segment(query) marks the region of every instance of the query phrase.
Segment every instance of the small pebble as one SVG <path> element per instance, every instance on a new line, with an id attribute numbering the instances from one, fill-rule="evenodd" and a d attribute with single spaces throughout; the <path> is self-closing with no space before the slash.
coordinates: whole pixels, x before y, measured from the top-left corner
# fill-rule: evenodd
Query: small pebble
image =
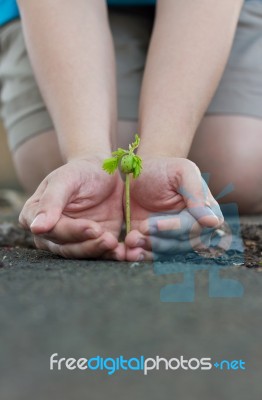
<path id="1" fill-rule="evenodd" d="M 223 230 L 219 229 L 216 229 L 215 231 L 218 236 L 222 237 L 226 234 Z"/>
<path id="2" fill-rule="evenodd" d="M 139 262 L 135 262 L 131 264 L 130 267 L 130 268 L 134 268 L 139 266 L 141 264 Z"/>

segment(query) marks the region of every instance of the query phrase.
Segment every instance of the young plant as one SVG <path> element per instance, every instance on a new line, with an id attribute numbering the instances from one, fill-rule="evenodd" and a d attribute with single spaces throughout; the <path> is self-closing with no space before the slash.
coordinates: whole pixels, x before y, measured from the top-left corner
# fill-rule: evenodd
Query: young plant
<path id="1" fill-rule="evenodd" d="M 139 147 L 140 139 L 136 133 L 135 137 L 135 141 L 131 144 L 129 144 L 129 149 L 127 150 L 120 148 L 113 152 L 112 153 L 112 157 L 104 160 L 103 164 L 103 168 L 107 173 L 112 174 L 116 171 L 118 167 L 125 176 L 125 191 L 126 213 L 126 233 L 128 234 L 131 229 L 131 221 L 130 198 L 130 174 L 133 174 L 134 179 L 138 178 L 141 173 L 142 169 L 142 159 L 138 156 L 134 154 L 135 149 Z"/>

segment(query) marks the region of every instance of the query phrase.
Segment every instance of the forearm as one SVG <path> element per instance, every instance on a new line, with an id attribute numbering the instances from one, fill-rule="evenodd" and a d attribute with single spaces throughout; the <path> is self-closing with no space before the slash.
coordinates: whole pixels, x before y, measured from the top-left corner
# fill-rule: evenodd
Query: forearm
<path id="1" fill-rule="evenodd" d="M 158 5 L 155 25 L 150 46 L 142 89 L 140 105 L 140 130 L 142 138 L 140 148 L 140 154 L 162 155 L 167 156 L 187 157 L 195 132 L 220 80 L 228 58 L 243 1 L 239 0 L 159 0 Z"/>
<path id="2" fill-rule="evenodd" d="M 53 120 L 58 137 L 61 150 L 65 160 L 97 153 L 110 153 L 111 147 L 111 137 L 115 129 L 116 115 L 115 70 L 113 45 L 107 18 L 107 12 L 104 0 L 48 0 L 40 1 L 20 0 L 19 3 L 26 42 L 32 64 L 42 93 Z"/>

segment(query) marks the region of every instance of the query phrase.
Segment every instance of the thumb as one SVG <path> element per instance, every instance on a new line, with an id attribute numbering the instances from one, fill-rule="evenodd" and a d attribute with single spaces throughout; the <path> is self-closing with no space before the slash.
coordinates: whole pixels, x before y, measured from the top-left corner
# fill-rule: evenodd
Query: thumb
<path id="1" fill-rule="evenodd" d="M 42 234 L 47 232 L 53 229 L 61 217 L 63 211 L 68 202 L 71 195 L 70 189 L 67 187 L 65 182 L 54 182 L 50 181 L 48 184 L 44 192 L 39 200 L 38 207 L 35 214 L 34 218 L 30 226 L 32 233 L 37 234 Z"/>
<path id="2" fill-rule="evenodd" d="M 213 197 L 197 166 L 191 162 L 184 171 L 181 177 L 181 184 L 178 190 L 183 197 L 185 203 L 190 214 L 203 226 L 210 228 L 214 228 L 219 226 L 223 221 L 223 216 L 219 206 L 215 199 Z"/>

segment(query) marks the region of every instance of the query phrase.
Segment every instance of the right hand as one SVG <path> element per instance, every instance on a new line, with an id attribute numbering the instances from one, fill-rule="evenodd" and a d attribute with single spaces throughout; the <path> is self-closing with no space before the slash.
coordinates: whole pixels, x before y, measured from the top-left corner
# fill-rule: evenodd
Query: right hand
<path id="1" fill-rule="evenodd" d="M 122 199 L 123 195 L 123 183 L 119 173 L 109 177 L 102 169 L 102 157 L 88 157 L 90 158 L 73 160 L 52 172 L 44 179 L 35 192 L 25 204 L 20 215 L 19 220 L 23 227 L 34 234 L 36 246 L 67 258 L 103 258 L 121 260 L 125 259 L 125 251 L 124 244 L 119 243 L 118 239 L 123 221 Z"/>
<path id="2" fill-rule="evenodd" d="M 209 242 L 212 232 L 223 224 L 223 217 L 220 208 L 203 179 L 197 166 L 187 159 L 170 157 L 146 157 L 142 155 L 143 161 L 143 169 L 140 177 L 132 181 L 131 188 L 131 203 L 132 229 L 125 239 L 127 261 L 152 260 L 170 254 L 191 251 L 204 245 Z"/>

